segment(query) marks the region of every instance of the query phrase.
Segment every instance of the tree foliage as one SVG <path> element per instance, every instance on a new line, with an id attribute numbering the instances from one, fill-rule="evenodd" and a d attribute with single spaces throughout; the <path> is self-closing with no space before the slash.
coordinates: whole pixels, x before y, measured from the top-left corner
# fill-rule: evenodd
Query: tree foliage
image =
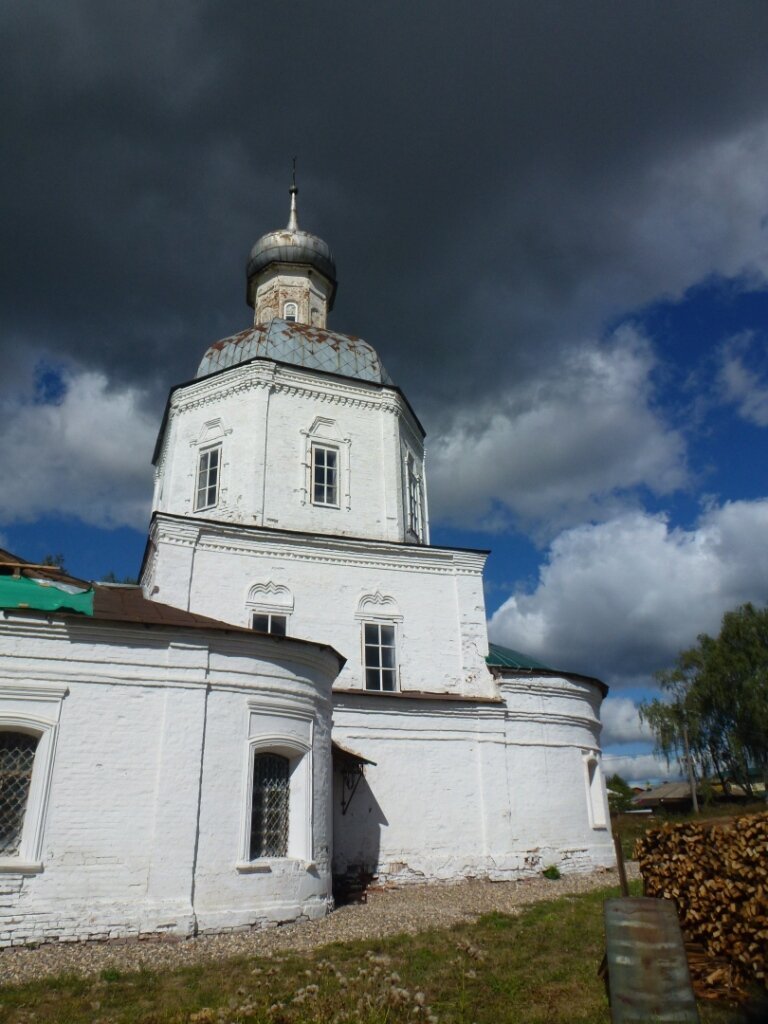
<path id="1" fill-rule="evenodd" d="M 656 743 L 656 752 L 666 757 L 668 763 L 674 757 L 683 763 L 686 741 L 699 778 L 715 777 L 723 784 L 728 780 L 738 783 L 751 795 L 755 772 L 768 778 L 768 608 L 758 609 L 748 603 L 724 615 L 719 636 L 700 635 L 696 646 L 680 652 L 674 666 L 658 673 L 656 677 L 667 699 L 656 699 L 641 706 L 639 715 L 651 727 Z"/>
<path id="2" fill-rule="evenodd" d="M 608 778 L 606 784 L 610 814 L 619 814 L 631 809 L 634 793 L 632 789 L 629 785 L 618 773 L 615 773 Z"/>

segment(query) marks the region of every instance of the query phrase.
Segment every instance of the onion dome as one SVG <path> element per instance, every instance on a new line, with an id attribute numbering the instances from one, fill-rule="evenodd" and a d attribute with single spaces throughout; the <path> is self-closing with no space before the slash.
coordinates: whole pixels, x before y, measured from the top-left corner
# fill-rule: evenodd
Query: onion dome
<path id="1" fill-rule="evenodd" d="M 298 193 L 295 178 L 289 190 L 291 200 L 288 227 L 264 234 L 253 246 L 247 265 L 247 298 L 249 305 L 254 306 L 257 280 L 271 264 L 307 266 L 322 275 L 329 283 L 328 311 L 332 309 L 337 286 L 335 262 L 328 244 L 318 237 L 298 228 L 296 197 Z"/>

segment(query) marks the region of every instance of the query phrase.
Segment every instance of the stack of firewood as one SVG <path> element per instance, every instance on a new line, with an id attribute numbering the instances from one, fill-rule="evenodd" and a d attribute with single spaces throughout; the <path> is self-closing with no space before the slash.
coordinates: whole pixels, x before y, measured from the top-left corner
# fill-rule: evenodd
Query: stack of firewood
<path id="1" fill-rule="evenodd" d="M 734 997 L 756 982 L 767 987 L 768 935 L 768 812 L 734 819 L 724 824 L 715 822 L 672 824 L 651 830 L 638 840 L 635 849 L 647 896 L 670 899 L 675 902 L 688 949 L 692 978 L 698 995 L 713 998 L 726 994 Z"/>

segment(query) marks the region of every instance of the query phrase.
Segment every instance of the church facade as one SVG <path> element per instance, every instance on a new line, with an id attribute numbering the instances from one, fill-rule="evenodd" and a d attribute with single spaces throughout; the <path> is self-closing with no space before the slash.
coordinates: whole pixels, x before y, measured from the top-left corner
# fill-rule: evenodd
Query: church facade
<path id="1" fill-rule="evenodd" d="M 366 341 L 327 328 L 337 286 L 334 260 L 325 242 L 299 228 L 294 185 L 288 228 L 264 235 L 252 249 L 246 278 L 254 325 L 209 347 L 193 379 L 171 390 L 156 449 L 153 512 L 139 590 L 130 597 L 133 619 L 109 626 L 114 594 L 97 586 L 93 621 L 66 607 L 44 619 L 18 602 L 0 624 L 0 731 L 37 738 L 22 825 L 25 831 L 41 773 L 47 779 L 33 842 L 0 860 L 7 879 L 29 854 L 8 909 L 17 918 L 61 899 L 69 931 L 48 922 L 45 938 L 168 931 L 186 934 L 316 916 L 332 905 L 332 876 L 375 875 L 384 881 L 438 880 L 477 876 L 505 879 L 539 872 L 550 863 L 574 872 L 614 863 L 600 759 L 598 710 L 607 689 L 598 680 L 552 669 L 488 642 L 481 575 L 488 552 L 430 545 L 423 428 L 407 399 Z M 108 731 L 125 738 L 125 708 L 146 719 L 139 732 L 152 751 L 131 827 L 140 855 L 133 861 L 109 833 L 120 816 L 76 811 L 82 830 L 57 832 L 75 798 L 64 780 L 87 766 L 88 705 L 99 706 Z M 43 718 L 56 729 L 43 757 L 41 725 L 14 723 L 13 686 L 41 687 L 49 677 L 29 659 L 10 680 L 7 650 L 28 634 L 50 640 L 55 659 L 69 657 L 60 645 L 90 643 L 94 650 L 81 669 L 56 682 Z M 133 790 L 131 754 L 100 754 L 100 778 Z M 137 643 L 128 636 L 160 609 L 167 609 L 144 668 L 135 666 Z M 28 933 L 5 923 L 0 909 L 0 941 L 29 941 Z M 104 905 L 87 925 L 91 872 Z M 33 578 L 33 570 L 7 556 L 14 578 Z M 67 865 L 80 865 L 79 889 L 64 906 L 73 871 Z M 185 727 L 180 692 L 188 686 L 191 724 Z M 99 850 L 97 871 L 82 850 Z"/>

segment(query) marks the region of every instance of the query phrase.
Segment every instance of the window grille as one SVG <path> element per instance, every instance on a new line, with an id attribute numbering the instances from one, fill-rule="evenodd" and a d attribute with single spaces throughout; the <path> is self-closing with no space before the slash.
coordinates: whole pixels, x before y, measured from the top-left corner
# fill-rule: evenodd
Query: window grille
<path id="1" fill-rule="evenodd" d="M 23 733 L 7 732 L 0 732 L 0 856 L 15 856 L 19 851 L 38 737 Z"/>
<path id="2" fill-rule="evenodd" d="M 217 504 L 221 454 L 220 445 L 201 452 L 199 458 L 195 507 L 195 511 L 213 507 Z"/>
<path id="3" fill-rule="evenodd" d="M 338 450 L 313 444 L 312 451 L 312 500 L 315 505 L 338 506 Z"/>
<path id="4" fill-rule="evenodd" d="M 251 860 L 263 857 L 287 857 L 289 812 L 289 759 L 273 753 L 256 753 L 254 759 L 250 854 Z"/>
<path id="5" fill-rule="evenodd" d="M 393 691 L 396 687 L 395 626 L 378 623 L 364 623 L 364 648 L 365 682 L 366 689 L 374 690 Z"/>

